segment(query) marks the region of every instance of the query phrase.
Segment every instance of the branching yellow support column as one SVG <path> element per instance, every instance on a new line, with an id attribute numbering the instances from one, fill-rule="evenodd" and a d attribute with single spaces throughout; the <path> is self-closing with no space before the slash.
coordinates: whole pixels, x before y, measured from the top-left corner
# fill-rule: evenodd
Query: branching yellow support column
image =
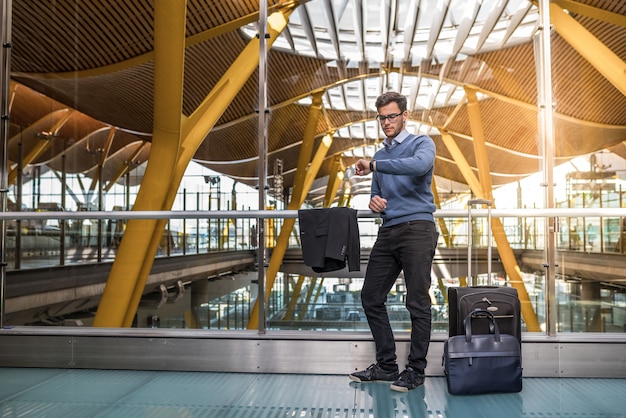
<path id="1" fill-rule="evenodd" d="M 116 175 L 112 176 L 105 188 L 105 191 L 109 191 L 121 177 L 129 171 L 131 166 L 134 162 L 148 144 L 148 141 L 143 141 L 136 149 L 132 154 L 127 163 L 121 166 L 115 174 Z"/>
<path id="2" fill-rule="evenodd" d="M 512 286 L 517 289 L 521 304 L 522 315 L 528 331 L 537 332 L 541 331 L 539 322 L 533 308 L 523 281 L 520 270 L 501 222 L 500 218 L 493 218 L 491 224 L 492 229 L 491 233 L 496 242 L 497 248 Z M 492 188 L 489 165 L 480 112 L 479 104 L 476 95 L 476 91 L 465 85 L 468 102 L 468 111 L 474 146 L 480 179 L 480 190 L 473 190 L 475 194 L 481 198 L 493 201 Z"/>
<path id="3" fill-rule="evenodd" d="M 321 115 L 323 91 L 318 91 L 313 96 L 308 115 L 307 122 L 298 160 L 291 199 L 288 205 L 288 210 L 295 210 L 299 209 L 308 191 L 305 187 L 307 170 L 312 155 L 318 121 Z M 295 219 L 284 219 L 282 227 L 274 249 L 271 256 L 268 270 L 265 276 L 267 283 L 274 282 L 279 266 L 282 262 L 288 243 L 290 235 L 295 225 Z M 259 309 L 257 300 L 251 313 L 248 325 L 248 329 L 257 329 L 259 321 Z M 266 284 L 265 288 L 267 296 L 271 291 L 271 285 Z"/>
<path id="4" fill-rule="evenodd" d="M 58 131 L 67 121 L 73 113 L 73 111 L 68 110 L 59 121 L 56 122 L 49 132 L 42 132 L 41 135 L 36 135 L 39 137 L 39 141 L 34 145 L 23 159 L 21 166 L 25 167 L 30 164 L 51 147 L 53 137 Z M 8 185 L 15 183 L 17 179 L 19 165 L 16 164 L 14 168 L 8 173 Z"/>
<path id="5" fill-rule="evenodd" d="M 453 248 L 453 241 L 446 224 L 444 218 L 437 218 L 438 224 L 446 244 L 447 248 Z M 434 197 L 434 201 L 437 209 L 441 209 L 440 202 L 435 177 L 433 176 L 431 185 L 431 189 Z M 438 277 L 438 286 L 444 299 L 444 303 L 447 303 L 448 299 L 446 288 L 443 281 L 441 277 Z"/>
<path id="6" fill-rule="evenodd" d="M 116 132 L 116 127 L 111 127 L 109 131 L 105 145 L 101 150 L 97 150 L 100 154 L 100 160 L 97 166 L 96 173 L 92 178 L 92 182 L 89 188 L 90 193 L 96 189 L 96 185 L 101 181 L 101 176 L 103 168 L 110 151 Z M 101 184 L 102 188 L 104 188 L 104 184 Z"/>
<path id="7" fill-rule="evenodd" d="M 183 138 L 175 173 L 170 186 L 164 210 L 169 210 L 175 199 L 178 188 L 187 167 L 198 147 L 237 94 L 258 66 L 260 45 L 258 38 L 253 38 L 219 81 L 207 97 L 188 119 L 181 115 L 183 122 Z M 285 10 L 277 11 L 268 17 L 268 33 L 270 37 L 267 41 L 267 47 L 270 47 L 287 25 L 288 17 L 293 11 L 293 4 L 289 4 Z M 149 253 L 155 254 L 160 240 L 160 235 L 154 234 Z M 142 267 L 141 277 L 147 278 L 151 268 L 151 263 L 146 260 Z M 138 306 L 141 295 L 138 288 L 135 293 L 133 302 L 134 306 Z M 130 326 L 134 313 L 129 311 L 125 320 L 125 326 Z M 159 234 L 163 229 L 166 221 L 162 220 L 159 225 Z"/>
<path id="8" fill-rule="evenodd" d="M 288 245 L 288 241 L 295 224 L 295 219 L 290 218 L 284 220 L 276 245 L 272 253 L 266 275 L 265 294 L 266 301 L 268 300 L 277 274 L 281 264 Z M 299 188 L 301 191 L 299 197 L 294 193 L 288 207 L 289 210 L 296 210 L 300 208 L 307 194 L 329 148 L 332 143 L 332 136 L 326 135 L 323 139 L 307 171 L 304 181 L 304 186 Z M 259 318 L 258 299 L 251 314 L 248 325 L 248 329 L 258 329 Z M 297 186 L 294 185 L 294 191 Z"/>
<path id="9" fill-rule="evenodd" d="M 341 157 L 335 157 L 329 174 L 329 178 L 326 190 L 323 206 L 327 208 L 331 206 L 337 193 L 340 184 L 343 180 L 344 171 L 340 171 L 342 167 Z M 313 276 L 310 280 L 310 286 L 306 298 L 299 311 L 299 318 L 304 319 L 309 306 L 317 280 Z M 312 176 L 307 175 L 307 180 Z M 310 184 L 306 187 L 310 189 Z M 337 173 L 334 176 L 333 173 Z"/>
<path id="10" fill-rule="evenodd" d="M 309 288 L 308 288 L 306 297 L 304 302 L 300 308 L 299 313 L 299 319 L 304 319 L 306 318 L 306 314 L 310 305 L 314 290 L 315 290 L 316 286 L 317 279 L 313 277 L 311 277 L 309 283 Z"/>
<path id="11" fill-rule="evenodd" d="M 568 43 L 624 95 L 626 95 L 626 63 L 617 55 L 580 24 L 558 5 L 559 1 L 550 3 L 550 17 L 555 30 Z M 613 14 L 606 12 L 601 16 L 596 18 L 605 17 L 612 23 L 626 27 L 626 18 L 622 15 Z M 572 5 L 576 6 L 576 2 L 563 2 L 565 7 Z M 579 8 L 583 5 L 577 5 Z"/>
<path id="12" fill-rule="evenodd" d="M 294 314 L 296 308 L 297 302 L 300 296 L 301 290 L 304 284 L 305 276 L 300 275 L 292 293 L 291 298 L 287 306 L 285 316 L 282 318 L 285 320 L 293 320 Z"/>
<path id="13" fill-rule="evenodd" d="M 478 196 L 482 196 L 482 188 L 478 179 L 475 175 L 471 167 L 465 158 L 462 152 L 446 129 L 441 128 L 440 130 L 442 141 L 452 156 L 465 180 L 474 194 Z M 460 286 L 467 286 L 467 277 L 459 277 L 459 282 Z"/>
<path id="14" fill-rule="evenodd" d="M 453 243 L 451 237 L 444 219 L 442 218 L 438 218 L 438 223 L 447 247 L 452 249 Z M 434 197 L 434 201 L 437 208 L 441 209 L 439 196 L 438 194 L 435 177 L 433 176 L 431 187 L 432 192 Z"/>
<path id="15" fill-rule="evenodd" d="M 292 209 L 299 209 L 304 196 L 308 193 L 308 190 L 304 193 L 305 181 L 307 173 L 307 168 L 310 163 L 313 152 L 314 142 L 319 119 L 322 113 L 323 97 L 324 91 L 318 91 L 312 95 L 312 102 L 310 106 L 304 134 L 297 165 L 292 195 L 290 203 Z"/>
<path id="16" fill-rule="evenodd" d="M 154 128 L 151 154 L 133 210 L 161 210 L 164 206 L 175 170 L 180 147 L 185 35 L 186 23 L 186 1 L 176 2 L 165 0 L 155 0 L 155 69 Z M 161 236 L 164 223 L 151 219 L 129 221 L 115 261 L 113 265 L 94 320 L 93 326 L 119 327 L 131 325 L 147 279 L 142 273 L 146 264 L 150 270 Z M 154 239 L 158 233 L 158 241 Z"/>
<path id="17" fill-rule="evenodd" d="M 343 175 L 342 186 L 342 190 L 341 194 L 339 198 L 339 202 L 338 206 L 343 207 L 349 207 L 351 200 L 351 189 L 350 180 L 344 171 Z"/>
<path id="18" fill-rule="evenodd" d="M 338 190 L 340 185 L 343 180 L 344 174 L 342 170 L 341 157 L 337 156 L 334 160 L 331 169 L 329 173 L 329 178 L 324 199 L 323 206 L 327 208 L 331 206 L 333 202 Z"/>
<path id="19" fill-rule="evenodd" d="M 182 30 L 184 40 L 185 25 L 184 13 L 187 4 L 165 0 L 155 0 L 155 57 L 157 57 L 157 35 L 168 38 L 168 27 L 175 27 L 176 38 L 162 41 L 164 55 L 162 59 L 155 58 L 155 123 L 165 124 L 156 115 L 169 118 L 172 107 L 177 106 L 177 127 L 182 123 L 182 130 L 174 141 L 177 147 L 174 153 L 174 169 L 166 180 L 162 175 L 148 177 L 149 163 L 134 210 L 170 210 L 185 171 L 197 149 L 229 104 L 257 67 L 259 58 L 259 39 L 253 38 L 195 112 L 187 119 L 182 114 L 182 102 L 178 103 L 176 98 L 182 97 L 182 84 L 178 82 L 178 74 L 183 72 L 184 47 L 174 47 L 172 43 L 177 41 Z M 102 301 L 94 322 L 94 326 L 127 326 L 131 325 L 159 244 L 166 220 L 129 223 L 121 245 L 126 244 L 126 252 L 121 248 L 115 261 L 105 291 L 112 289 L 105 300 L 106 309 L 102 308 Z M 286 26 L 289 16 L 293 11 L 295 4 L 289 3 L 268 17 L 268 48 Z M 109 311 L 113 311 L 116 296 L 121 296 L 122 307 L 119 303 L 117 308 L 127 310 L 121 324 L 117 315 L 109 318 Z M 150 158 L 162 171 L 163 163 L 170 164 L 168 156 L 154 157 L 154 141 Z M 158 182 L 164 189 L 164 200 L 148 192 L 156 186 L 151 182 Z M 157 69 L 159 65 L 166 76 L 165 80 L 157 83 Z M 170 104 L 166 116 L 158 113 L 159 106 L 166 107 Z M 173 132 L 165 128 L 162 132 L 164 137 Z M 119 283 L 123 282 L 119 289 L 109 282 Z M 168 50 L 167 46 L 180 49 L 176 51 Z M 157 25 L 157 14 L 163 18 Z"/>
<path id="20" fill-rule="evenodd" d="M 452 156 L 468 185 L 474 194 L 478 195 L 476 191 L 480 191 L 480 195 L 482 195 L 481 185 L 478 179 L 474 173 L 471 167 L 465 158 L 462 152 L 448 131 L 442 129 L 441 132 L 442 141 Z"/>
<path id="21" fill-rule="evenodd" d="M 337 191 L 340 183 L 343 179 L 343 172 L 338 172 L 341 166 L 341 162 L 340 158 L 336 158 L 330 171 L 329 180 L 327 187 L 327 192 L 324 201 L 324 207 L 328 207 L 332 204 L 333 198 Z M 299 319 L 303 319 L 308 308 L 316 282 L 316 278 L 310 278 L 310 287 L 305 301 L 299 311 Z M 313 173 L 310 169 L 306 176 L 301 180 L 306 184 L 302 185 L 307 192 L 310 189 L 311 183 L 310 179 L 316 177 L 311 174 Z M 299 292 L 294 292 L 289 303 L 290 307 L 295 306 L 297 300 L 300 296 L 300 292 L 302 284 L 299 280 L 297 290 Z M 293 225 L 287 225 L 283 224 L 283 229 L 280 231 L 286 233 L 293 229 L 294 221 Z M 278 263 L 281 262 L 285 252 L 283 250 L 280 259 L 272 260 L 270 262 Z M 301 206 L 304 195 L 299 191 L 300 199 L 300 203 L 298 207 Z M 322 155 L 319 151 L 316 155 Z M 336 172 L 337 176 L 333 176 L 334 172 Z M 319 161 L 321 165 L 322 157 Z M 275 257 L 273 253 L 271 257 Z"/>
<path id="22" fill-rule="evenodd" d="M 219 81 L 207 97 L 188 119 L 183 121 L 184 135 L 184 154 L 190 161 L 197 148 L 239 91 L 250 77 L 258 66 L 260 45 L 258 38 L 253 38 Z M 270 47 L 287 25 L 289 17 L 293 10 L 294 5 L 292 4 L 285 9 L 275 12 L 268 17 L 268 34 L 267 47 Z"/>
<path id="23" fill-rule="evenodd" d="M 319 281 L 320 279 L 319 285 L 317 288 L 313 302 L 314 305 L 316 305 L 319 299 L 321 292 L 323 288 L 324 281 L 324 277 L 319 278 Z"/>

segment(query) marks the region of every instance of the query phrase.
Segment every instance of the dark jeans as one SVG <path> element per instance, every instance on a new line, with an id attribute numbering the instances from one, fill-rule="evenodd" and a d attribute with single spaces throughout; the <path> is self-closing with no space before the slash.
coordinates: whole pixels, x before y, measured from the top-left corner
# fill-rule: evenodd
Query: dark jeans
<path id="1" fill-rule="evenodd" d="M 371 252 L 362 289 L 362 304 L 376 345 L 376 361 L 385 369 L 396 369 L 396 346 L 386 307 L 387 296 L 399 274 L 403 269 L 407 292 L 406 305 L 412 322 L 410 352 L 408 358 L 408 365 L 417 369 L 424 369 L 426 365 L 426 357 L 429 346 L 431 330 L 431 300 L 429 294 L 431 282 L 431 268 L 438 237 L 435 224 L 429 221 L 411 221 L 399 225 L 379 228 L 377 239 Z"/>

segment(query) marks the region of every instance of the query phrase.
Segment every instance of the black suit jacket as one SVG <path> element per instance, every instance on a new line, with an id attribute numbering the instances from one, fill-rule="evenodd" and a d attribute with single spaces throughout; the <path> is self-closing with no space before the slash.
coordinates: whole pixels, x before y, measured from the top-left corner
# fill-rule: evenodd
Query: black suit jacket
<path id="1" fill-rule="evenodd" d="M 343 269 L 346 265 L 347 259 L 349 271 L 360 271 L 360 241 L 357 217 L 357 210 L 343 207 L 332 207 L 334 208 L 298 210 L 301 243 L 304 263 L 309 266 L 316 272 L 328 272 Z"/>

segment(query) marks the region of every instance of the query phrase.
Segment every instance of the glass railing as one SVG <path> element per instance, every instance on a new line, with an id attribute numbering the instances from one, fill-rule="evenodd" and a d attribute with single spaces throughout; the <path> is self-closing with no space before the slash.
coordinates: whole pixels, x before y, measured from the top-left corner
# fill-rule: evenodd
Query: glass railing
<path id="1" fill-rule="evenodd" d="M 492 215 L 500 221 L 523 281 L 522 303 L 529 304 L 541 327 L 532 331 L 547 332 L 548 290 L 543 263 L 545 243 L 545 221 L 550 217 L 556 218 L 558 227 L 555 236 L 558 265 L 554 284 L 557 319 L 555 332 L 626 332 L 626 286 L 623 281 L 626 270 L 626 258 L 621 247 L 622 238 L 626 236 L 626 209 L 554 209 L 550 210 L 493 210 Z M 31 270 L 35 277 L 42 267 L 50 268 L 85 264 L 114 262 L 124 235 L 124 225 L 131 219 L 156 218 L 169 220 L 155 258 L 239 251 L 254 252 L 258 249 L 257 222 L 272 223 L 273 235 L 266 237 L 269 259 L 284 218 L 297 218 L 297 211 L 258 211 L 60 212 L 8 212 L 0 216 L 6 227 L 5 254 L 6 268 L 4 280 L 10 280 L 14 272 Z M 367 323 L 359 300 L 363 277 L 341 274 L 323 276 L 286 274 L 279 271 L 274 279 L 266 310 L 267 329 L 289 329 L 367 331 Z M 435 273 L 431 289 L 433 332 L 448 332 L 447 288 L 464 284 L 512 286 L 511 281 L 493 238 L 492 273 L 489 277 L 485 268 L 485 252 L 490 236 L 487 232 L 486 210 L 475 210 L 469 226 L 466 210 L 441 210 L 436 213 L 440 234 Z M 140 326 L 171 328 L 190 327 L 185 315 L 194 314 L 194 327 L 205 329 L 248 329 L 250 317 L 255 308 L 257 284 L 243 281 L 241 287 L 223 292 L 201 302 L 182 298 L 178 307 L 168 306 L 167 312 L 154 308 L 139 308 Z M 388 298 L 388 309 L 395 331 L 409 330 L 410 322 L 404 303 L 406 290 L 400 277 Z M 359 221 L 363 270 L 380 222 L 370 211 L 359 211 Z M 468 241 L 472 243 L 473 277 L 465 277 Z M 297 232 L 290 234 L 289 251 L 300 249 Z M 574 242 L 569 226 L 575 222 L 583 232 Z"/>

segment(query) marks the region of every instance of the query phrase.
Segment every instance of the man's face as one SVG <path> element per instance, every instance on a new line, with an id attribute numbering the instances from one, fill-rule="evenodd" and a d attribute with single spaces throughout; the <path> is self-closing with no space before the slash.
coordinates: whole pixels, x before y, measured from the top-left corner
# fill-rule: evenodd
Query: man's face
<path id="1" fill-rule="evenodd" d="M 401 112 L 397 103 L 392 102 L 377 109 L 378 110 L 378 114 L 377 118 L 386 137 L 393 138 L 397 136 L 404 128 L 408 111 Z"/>

